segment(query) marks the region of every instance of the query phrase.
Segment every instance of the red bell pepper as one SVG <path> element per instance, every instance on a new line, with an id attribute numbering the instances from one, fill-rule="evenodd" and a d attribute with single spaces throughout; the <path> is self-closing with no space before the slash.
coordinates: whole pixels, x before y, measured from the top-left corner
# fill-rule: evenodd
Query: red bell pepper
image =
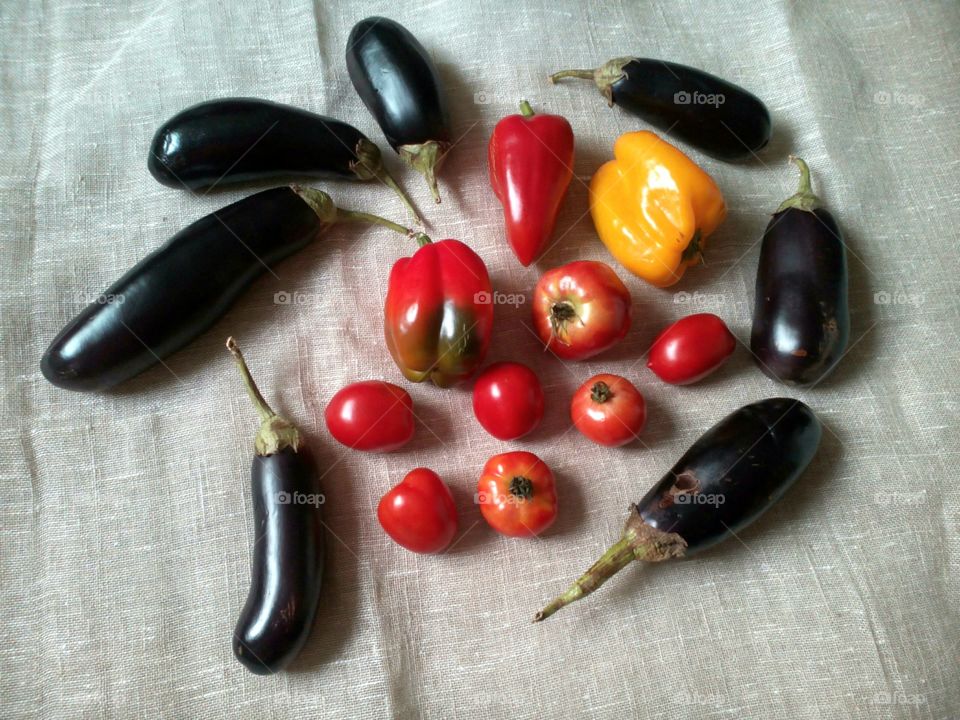
<path id="1" fill-rule="evenodd" d="M 573 175 L 574 139 L 572 128 L 565 118 L 555 115 L 535 115 L 527 101 L 520 103 L 521 114 L 507 116 L 497 124 L 489 142 L 488 157 L 491 186 L 504 208 L 507 237 L 515 255 L 524 266 L 528 266 L 544 252 L 553 233 L 559 211 Z"/>
<path id="2" fill-rule="evenodd" d="M 422 234 L 417 238 L 421 246 L 412 257 L 399 259 L 391 270 L 385 306 L 385 338 L 392 357 L 405 377 L 415 383 L 429 379 L 438 387 L 448 387 L 467 379 L 479 369 L 488 350 L 493 322 L 492 288 L 487 269 L 481 258 L 463 242 L 451 239 L 434 242 Z"/>

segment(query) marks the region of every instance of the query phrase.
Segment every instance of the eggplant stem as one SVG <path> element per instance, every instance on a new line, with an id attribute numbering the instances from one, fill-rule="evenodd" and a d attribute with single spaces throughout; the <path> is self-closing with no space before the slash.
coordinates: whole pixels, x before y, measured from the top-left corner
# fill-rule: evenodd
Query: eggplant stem
<path id="1" fill-rule="evenodd" d="M 406 208 L 411 214 L 416 224 L 422 226 L 424 225 L 424 221 L 419 215 L 412 201 L 384 166 L 374 176 L 397 194 Z"/>
<path id="2" fill-rule="evenodd" d="M 550 83 L 554 84 L 559 80 L 567 78 L 573 78 L 593 80 L 595 76 L 595 70 L 575 69 L 570 69 L 566 70 L 560 71 L 549 76 Z"/>
<path id="3" fill-rule="evenodd" d="M 797 192 L 780 205 L 774 214 L 777 214 L 791 208 L 811 212 L 823 206 L 822 202 L 812 190 L 811 176 L 809 168 L 805 161 L 795 155 L 790 155 L 789 160 L 799 167 L 800 177 Z"/>
<path id="4" fill-rule="evenodd" d="M 242 377 L 245 387 L 256 409 L 260 419 L 264 421 L 276 416 L 276 414 L 269 405 L 261 393 L 247 365 L 240 349 L 233 336 L 227 338 L 226 346 L 232 355 L 236 363 Z"/>
<path id="5" fill-rule="evenodd" d="M 413 230 L 379 216 L 360 211 L 338 209 L 337 214 L 337 220 L 344 222 L 351 222 L 377 225 L 388 228 L 396 232 L 409 236 L 415 235 Z"/>

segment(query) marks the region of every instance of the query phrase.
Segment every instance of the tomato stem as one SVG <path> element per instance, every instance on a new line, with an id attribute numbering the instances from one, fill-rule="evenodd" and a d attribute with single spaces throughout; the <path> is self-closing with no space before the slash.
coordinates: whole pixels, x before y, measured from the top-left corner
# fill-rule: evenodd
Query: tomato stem
<path id="1" fill-rule="evenodd" d="M 552 335 L 567 344 L 560 336 L 565 333 L 566 324 L 574 319 L 580 320 L 580 319 L 573 305 L 567 301 L 559 301 L 552 304 L 550 311 L 550 320 Z"/>
<path id="2" fill-rule="evenodd" d="M 591 388 L 591 399 L 597 403 L 602 404 L 608 401 L 613 395 L 608 385 L 604 381 L 599 381 Z"/>
<path id="3" fill-rule="evenodd" d="M 509 488 L 509 492 L 514 496 L 525 501 L 533 499 L 533 484 L 531 480 L 522 476 L 517 476 L 512 478 Z"/>

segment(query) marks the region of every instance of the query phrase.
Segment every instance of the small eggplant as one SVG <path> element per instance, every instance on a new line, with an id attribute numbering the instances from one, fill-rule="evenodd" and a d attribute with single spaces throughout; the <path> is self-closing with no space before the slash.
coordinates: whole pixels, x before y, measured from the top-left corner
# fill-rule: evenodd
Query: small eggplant
<path id="1" fill-rule="evenodd" d="M 747 405 L 728 415 L 697 440 L 666 475 L 636 505 L 632 505 L 620 539 L 576 582 L 535 616 L 534 621 L 544 620 L 561 608 L 592 593 L 617 572 L 635 560 L 654 562 L 693 555 L 731 536 L 754 521 L 785 493 L 812 460 L 818 447 L 822 431 L 820 423 L 810 408 L 798 400 L 787 398 L 771 398 Z"/>
<path id="2" fill-rule="evenodd" d="M 313 626 L 323 577 L 324 543 L 320 505 L 324 502 L 313 466 L 304 455 L 298 430 L 289 420 L 276 414 L 266 402 L 253 379 L 237 344 L 232 337 L 226 340 L 262 422 L 255 440 L 255 453 L 251 472 L 254 524 L 252 578 L 249 593 L 233 633 L 233 650 L 237 659 L 254 674 L 275 674 L 296 657 L 306 642 Z"/>
<path id="3" fill-rule="evenodd" d="M 731 161 L 750 157 L 769 143 L 772 128 L 769 111 L 760 99 L 741 87 L 701 70 L 671 62 L 646 58 L 625 57 L 614 59 L 593 70 L 564 70 L 550 76 L 551 83 L 569 77 L 593 80 L 612 108 L 615 103 L 654 126 L 719 159 Z"/>
<path id="4" fill-rule="evenodd" d="M 435 174 L 452 143 L 449 113 L 437 70 L 428 53 L 415 37 L 399 23 L 384 17 L 371 17 L 358 22 L 352 29 L 347 43 L 346 62 L 350 78 L 361 99 L 377 121 L 389 143 L 409 165 L 424 175 L 436 202 L 441 202 Z"/>
<path id="5" fill-rule="evenodd" d="M 291 186 L 272 189 L 257 193 L 204 217 L 177 233 L 162 247 L 144 258 L 67 324 L 55 338 L 41 359 L 41 372 L 52 384 L 65 389 L 83 391 L 104 390 L 134 377 L 195 339 L 223 316 L 241 294 L 259 276 L 312 241 L 333 224 L 341 222 L 362 222 L 382 225 L 408 235 L 412 231 L 377 216 L 337 208 L 330 196 L 316 189 Z"/>
<path id="6" fill-rule="evenodd" d="M 148 168 L 153 177 L 164 185 L 177 188 L 204 189 L 236 183 L 298 177 L 317 179 L 334 177 L 363 181 L 377 179 L 396 192 L 412 215 L 419 220 L 412 203 L 384 166 L 379 148 L 357 129 L 343 122 L 294 107 L 254 98 L 228 98 L 200 103 L 178 113 L 158 129 L 151 143 Z"/>
<path id="7" fill-rule="evenodd" d="M 800 169 L 800 186 L 797 193 L 782 203 L 768 224 L 762 242 L 756 282 L 756 293 L 751 338 L 751 350 L 758 365 L 765 374 L 788 385 L 809 386 L 818 383 L 833 369 L 845 352 L 849 338 L 848 281 L 846 253 L 841 232 L 834 218 L 811 190 L 809 169 L 803 160 L 790 156 Z"/>

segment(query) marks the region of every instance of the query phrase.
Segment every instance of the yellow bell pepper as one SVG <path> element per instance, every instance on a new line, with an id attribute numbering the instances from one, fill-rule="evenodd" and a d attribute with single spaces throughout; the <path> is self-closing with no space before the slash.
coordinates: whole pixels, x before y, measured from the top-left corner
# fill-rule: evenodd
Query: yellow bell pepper
<path id="1" fill-rule="evenodd" d="M 590 182 L 591 214 L 599 237 L 614 257 L 629 271 L 656 286 L 666 287 L 678 282 L 687 267 L 698 263 L 707 238 L 726 217 L 726 207 L 721 192 L 712 178 L 677 148 L 647 130 L 623 134 L 614 145 L 614 158 L 599 168 Z"/>

